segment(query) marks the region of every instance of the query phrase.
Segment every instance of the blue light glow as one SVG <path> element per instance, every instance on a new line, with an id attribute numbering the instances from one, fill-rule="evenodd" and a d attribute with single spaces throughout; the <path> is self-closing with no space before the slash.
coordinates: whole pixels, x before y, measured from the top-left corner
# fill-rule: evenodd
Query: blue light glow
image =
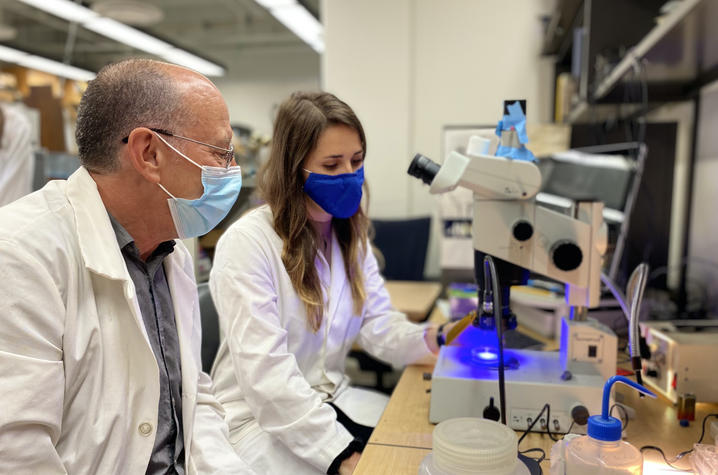
<path id="1" fill-rule="evenodd" d="M 499 359 L 497 348 L 484 346 L 479 346 L 469 350 L 470 357 L 469 364 L 471 364 L 489 369 L 498 369 Z M 509 351 L 505 351 L 504 358 L 504 365 L 507 370 L 517 369 L 520 365 L 516 357 Z"/>
<path id="2" fill-rule="evenodd" d="M 483 346 L 480 346 L 475 348 L 471 349 L 471 354 L 473 363 L 483 366 L 491 367 L 497 364 L 499 359 L 498 354 L 495 348 Z"/>
<path id="3" fill-rule="evenodd" d="M 498 358 L 497 354 L 490 351 L 485 350 L 477 353 L 478 358 L 482 360 L 494 360 Z"/>

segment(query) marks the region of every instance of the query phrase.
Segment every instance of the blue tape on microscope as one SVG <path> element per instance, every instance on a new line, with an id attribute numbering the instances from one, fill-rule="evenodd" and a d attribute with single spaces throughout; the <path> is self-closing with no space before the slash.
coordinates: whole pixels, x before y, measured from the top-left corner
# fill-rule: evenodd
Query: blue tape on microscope
<path id="1" fill-rule="evenodd" d="M 529 142 L 526 131 L 526 119 L 519 102 L 518 101 L 508 105 L 509 114 L 503 116 L 503 120 L 499 123 L 502 124 L 502 130 L 509 130 L 513 127 L 517 132 L 520 143 L 524 144 Z"/>
<path id="2" fill-rule="evenodd" d="M 500 137 L 503 131 L 515 130 L 521 145 L 520 147 L 509 147 L 499 144 L 495 156 L 527 161 L 536 161 L 532 152 L 526 148 L 524 144 L 528 143 L 528 138 L 526 130 L 526 118 L 522 110 L 519 101 L 509 104 L 507 107 L 509 114 L 503 116 L 502 120 L 498 122 L 496 129 L 496 135 Z"/>
<path id="3" fill-rule="evenodd" d="M 495 156 L 500 157 L 504 157 L 518 160 L 531 161 L 535 161 L 535 158 L 532 152 L 522 145 L 520 148 L 512 147 L 508 147 L 499 145 L 496 151 Z"/>

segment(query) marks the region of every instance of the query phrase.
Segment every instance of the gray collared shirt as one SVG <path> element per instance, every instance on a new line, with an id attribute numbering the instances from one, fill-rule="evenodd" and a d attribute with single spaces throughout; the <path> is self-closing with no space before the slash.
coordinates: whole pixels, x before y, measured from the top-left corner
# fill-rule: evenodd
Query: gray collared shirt
<path id="1" fill-rule="evenodd" d="M 142 260 L 132 237 L 111 215 L 111 222 L 128 271 L 135 287 L 138 302 L 147 334 L 159 368 L 160 390 L 158 417 L 154 447 L 146 473 L 154 475 L 176 474 L 185 475 L 182 416 L 181 363 L 179 345 L 172 299 L 163 264 L 164 258 L 172 252 L 175 245 L 174 241 L 167 241 L 160 244 L 146 261 Z"/>

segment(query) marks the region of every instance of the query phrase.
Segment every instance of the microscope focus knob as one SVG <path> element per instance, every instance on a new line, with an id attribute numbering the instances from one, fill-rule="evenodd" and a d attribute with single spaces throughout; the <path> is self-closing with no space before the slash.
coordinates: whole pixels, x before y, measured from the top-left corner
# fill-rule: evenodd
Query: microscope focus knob
<path id="1" fill-rule="evenodd" d="M 520 220 L 513 224 L 512 232 L 515 239 L 521 242 L 529 240 L 533 235 L 533 227 L 531 223 L 525 220 Z"/>
<path id="2" fill-rule="evenodd" d="M 559 269 L 566 272 L 574 270 L 581 265 L 583 258 L 583 254 L 581 250 L 574 242 L 563 240 L 555 243 L 551 249 L 551 255 L 554 265 Z"/>

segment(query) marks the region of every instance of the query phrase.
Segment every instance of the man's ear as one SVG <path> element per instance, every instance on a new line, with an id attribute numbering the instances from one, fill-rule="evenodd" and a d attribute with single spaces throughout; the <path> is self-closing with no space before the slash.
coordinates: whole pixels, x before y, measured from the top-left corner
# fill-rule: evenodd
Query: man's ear
<path id="1" fill-rule="evenodd" d="M 135 170 L 147 180 L 153 183 L 159 183 L 160 179 L 160 159 L 158 156 L 158 141 L 154 139 L 154 132 L 147 128 L 140 127 L 132 130 L 128 137 L 127 149 L 130 163 Z"/>

